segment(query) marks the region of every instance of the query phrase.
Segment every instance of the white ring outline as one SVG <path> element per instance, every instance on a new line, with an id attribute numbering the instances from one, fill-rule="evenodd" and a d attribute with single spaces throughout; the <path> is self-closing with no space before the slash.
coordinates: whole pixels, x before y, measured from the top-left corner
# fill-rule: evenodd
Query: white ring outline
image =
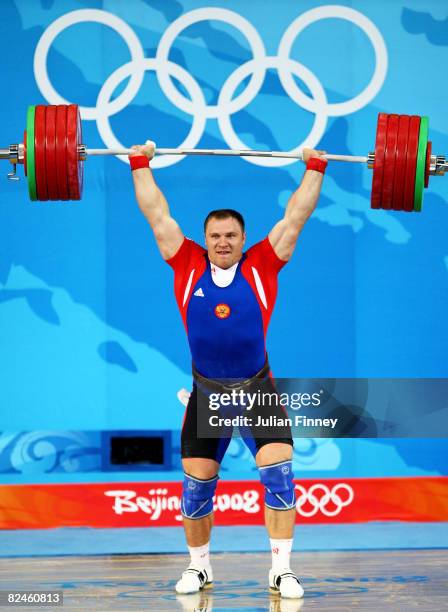
<path id="1" fill-rule="evenodd" d="M 205 7 L 193 10 L 181 16 L 167 28 L 160 39 L 156 54 L 156 58 L 162 62 L 167 62 L 171 46 L 180 32 L 192 24 L 206 20 L 214 20 L 221 21 L 233 26 L 245 36 L 250 45 L 254 60 L 262 60 L 266 55 L 263 41 L 255 27 L 247 20 L 238 13 L 223 8 Z M 176 106 L 190 115 L 194 115 L 196 111 L 194 104 L 179 92 L 163 67 L 156 71 L 160 86 L 166 97 Z M 240 110 L 249 103 L 246 99 L 255 97 L 254 90 L 258 92 L 263 82 L 265 76 L 265 72 L 261 65 L 255 68 L 253 75 L 245 90 L 232 101 L 228 112 L 234 113 Z M 205 105 L 206 118 L 216 118 L 222 112 L 218 105 Z"/>
<path id="2" fill-rule="evenodd" d="M 189 72 L 177 64 L 169 61 L 166 63 L 170 71 L 186 88 L 199 111 L 205 109 L 206 103 L 202 90 Z M 136 62 L 128 62 L 113 72 L 104 83 L 98 95 L 97 107 L 102 108 L 103 99 L 109 101 L 111 96 L 115 89 L 127 76 L 132 74 Z M 201 138 L 205 128 L 206 119 L 204 112 L 199 112 L 194 115 L 189 133 L 179 148 L 194 148 Z M 106 146 L 113 148 L 124 148 L 112 131 L 108 113 L 101 113 L 97 119 L 98 130 Z M 185 155 L 165 155 L 156 157 L 151 162 L 151 168 L 160 168 L 172 165 L 184 159 Z M 147 70 L 157 70 L 161 61 L 156 58 L 144 58 L 137 67 L 143 74 Z M 129 163 L 127 156 L 118 155 L 118 159 Z"/>
<path id="3" fill-rule="evenodd" d="M 134 30 L 120 18 L 106 11 L 98 9 L 80 9 L 65 14 L 51 23 L 43 33 L 37 44 L 34 57 L 34 71 L 36 82 L 42 94 L 50 104 L 70 104 L 71 102 L 62 97 L 55 89 L 49 79 L 47 68 L 47 58 L 50 46 L 58 35 L 68 27 L 82 22 L 97 22 L 110 27 L 120 34 L 128 47 L 133 61 L 145 60 L 144 50 Z M 145 72 L 133 73 L 125 88 L 118 97 L 108 104 L 107 110 L 108 114 L 112 115 L 122 110 L 135 97 L 141 86 Z M 101 112 L 97 107 L 87 107 L 79 106 L 82 119 L 95 120 Z"/>
<path id="4" fill-rule="evenodd" d="M 370 82 L 360 94 L 344 102 L 338 103 L 328 103 L 325 109 L 316 109 L 315 105 L 312 100 L 299 89 L 293 79 L 291 73 L 286 72 L 283 67 L 279 68 L 279 77 L 285 90 L 292 99 L 303 108 L 311 112 L 323 111 L 329 116 L 339 116 L 351 114 L 364 107 L 377 95 L 383 84 L 387 73 L 388 61 L 387 49 L 383 38 L 377 27 L 363 14 L 351 8 L 337 5 L 328 5 L 315 8 L 305 12 L 292 22 L 283 35 L 278 48 L 278 58 L 289 59 L 292 46 L 297 36 L 308 26 L 323 19 L 332 18 L 338 18 L 352 22 L 360 28 L 368 37 L 373 47 L 375 54 L 375 70 Z"/>
<path id="5" fill-rule="evenodd" d="M 318 79 L 310 70 L 298 62 L 289 58 L 285 61 L 276 56 L 266 56 L 263 61 L 263 68 L 278 68 L 281 63 L 294 67 L 290 71 L 305 81 L 311 92 L 320 103 L 320 107 L 324 108 L 326 104 L 326 97 L 325 92 Z M 228 107 L 233 93 L 238 86 L 250 73 L 255 60 L 250 60 L 233 71 L 222 87 L 218 101 L 218 106 Z M 248 149 L 247 145 L 239 138 L 234 130 L 231 122 L 230 113 L 218 115 L 218 124 L 224 139 L 231 149 Z M 300 151 L 304 145 L 314 147 L 319 141 L 324 133 L 328 121 L 325 112 L 315 113 L 314 124 L 306 140 L 293 148 L 290 152 Z M 275 167 L 284 166 L 296 163 L 297 159 L 247 157 L 247 161 L 256 165 Z"/>

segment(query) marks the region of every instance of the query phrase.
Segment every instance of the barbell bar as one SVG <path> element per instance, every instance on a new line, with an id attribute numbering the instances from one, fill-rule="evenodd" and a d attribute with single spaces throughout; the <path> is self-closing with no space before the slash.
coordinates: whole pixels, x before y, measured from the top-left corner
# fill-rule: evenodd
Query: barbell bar
<path id="1" fill-rule="evenodd" d="M 59 200 L 80 200 L 82 195 L 84 161 L 90 156 L 107 155 L 130 155 L 133 149 L 89 149 L 82 141 L 82 127 L 78 105 L 52 106 L 41 105 L 28 107 L 26 126 L 23 143 L 15 144 L 0 150 L 0 159 L 7 159 L 13 164 L 13 172 L 8 173 L 8 178 L 18 180 L 16 164 L 24 164 L 30 199 L 34 201 Z M 374 151 L 365 156 L 326 154 L 328 161 L 363 163 L 373 170 L 371 202 L 371 208 L 401 211 L 421 211 L 424 187 L 428 187 L 430 175 L 444 175 L 448 170 L 447 157 L 432 154 L 432 144 L 428 139 L 429 121 L 427 117 L 380 113 L 378 117 Z M 217 149 L 155 148 L 155 155 L 199 155 L 302 159 L 302 152 L 268 151 Z"/>
<path id="2" fill-rule="evenodd" d="M 224 149 L 216 149 L 160 148 L 155 148 L 155 155 L 202 155 L 211 156 L 215 155 L 220 156 L 257 157 L 284 158 L 288 158 L 302 160 L 302 152 L 267 151 Z M 100 155 L 129 155 L 136 152 L 131 149 L 93 149 L 81 148 L 80 152 L 84 157 Z M 325 156 L 328 160 L 335 161 L 358 162 L 367 162 L 367 157 L 329 154 Z"/>

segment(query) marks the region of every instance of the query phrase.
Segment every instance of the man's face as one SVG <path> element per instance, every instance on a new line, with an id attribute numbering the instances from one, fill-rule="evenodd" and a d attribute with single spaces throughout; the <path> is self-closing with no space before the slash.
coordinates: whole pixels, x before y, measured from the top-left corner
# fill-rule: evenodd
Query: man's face
<path id="1" fill-rule="evenodd" d="M 218 267 L 225 269 L 229 268 L 241 259 L 246 236 L 236 218 L 230 217 L 223 219 L 217 219 L 212 217 L 207 224 L 205 238 L 209 260 Z"/>

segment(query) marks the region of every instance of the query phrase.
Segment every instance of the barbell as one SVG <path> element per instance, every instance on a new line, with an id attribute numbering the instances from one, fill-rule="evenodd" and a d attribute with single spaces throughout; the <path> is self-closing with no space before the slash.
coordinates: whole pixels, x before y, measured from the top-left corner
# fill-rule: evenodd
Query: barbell
<path id="1" fill-rule="evenodd" d="M 24 143 L 14 144 L 0 151 L 0 159 L 8 159 L 13 165 L 13 170 L 7 177 L 17 181 L 16 165 L 23 163 L 28 182 L 29 197 L 33 201 L 62 200 L 81 200 L 83 183 L 83 165 L 87 157 L 98 155 L 128 155 L 132 153 L 132 149 L 89 149 L 82 142 L 82 127 L 78 105 L 28 106 Z M 432 154 L 432 144 L 428 139 L 429 117 L 379 113 L 378 118 L 374 151 L 365 156 L 326 154 L 327 160 L 363 163 L 373 170 L 371 200 L 371 208 L 401 211 L 421 211 L 424 187 L 428 187 L 430 175 L 444 175 L 448 168 L 446 157 Z M 254 157 L 269 157 L 302 159 L 302 152 L 208 149 L 156 148 L 155 155 L 212 155 Z"/>

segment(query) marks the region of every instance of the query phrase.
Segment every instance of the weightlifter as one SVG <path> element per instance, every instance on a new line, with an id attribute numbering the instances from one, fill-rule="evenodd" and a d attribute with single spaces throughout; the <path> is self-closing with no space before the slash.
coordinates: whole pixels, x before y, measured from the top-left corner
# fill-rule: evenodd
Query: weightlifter
<path id="1" fill-rule="evenodd" d="M 186 237 L 170 212 L 167 201 L 155 182 L 148 163 L 154 155 L 154 144 L 148 141 L 145 145 L 135 145 L 130 160 L 136 196 L 140 209 L 150 224 L 162 257 L 174 270 L 175 295 L 187 332 L 193 363 L 193 389 L 185 413 L 181 441 L 184 476 L 181 510 L 191 562 L 176 585 L 176 591 L 183 594 L 194 593 L 213 584 L 213 576 L 209 553 L 209 543 L 213 520 L 213 501 L 221 462 L 231 439 L 232 429 L 223 428 L 217 437 L 204 437 L 198 434 L 198 412 L 205 396 L 227 388 L 223 380 L 238 379 L 242 382 L 238 389 L 273 388 L 271 380 L 265 345 L 265 335 L 277 294 L 277 274 L 292 256 L 299 234 L 316 207 L 327 163 L 323 152 L 305 148 L 304 155 L 306 170 L 300 185 L 290 198 L 284 216 L 271 230 L 265 239 L 243 252 L 246 238 L 244 220 L 240 213 L 231 209 L 210 211 L 204 223 L 206 249 Z M 269 589 L 285 598 L 301 598 L 304 590 L 290 567 L 290 556 L 296 512 L 292 465 L 293 440 L 288 426 L 259 436 L 251 429 L 241 432 L 255 459 L 265 491 L 265 521 L 271 544 L 272 567 L 269 573 Z M 275 407 L 269 407 L 269 414 L 275 414 Z"/>

